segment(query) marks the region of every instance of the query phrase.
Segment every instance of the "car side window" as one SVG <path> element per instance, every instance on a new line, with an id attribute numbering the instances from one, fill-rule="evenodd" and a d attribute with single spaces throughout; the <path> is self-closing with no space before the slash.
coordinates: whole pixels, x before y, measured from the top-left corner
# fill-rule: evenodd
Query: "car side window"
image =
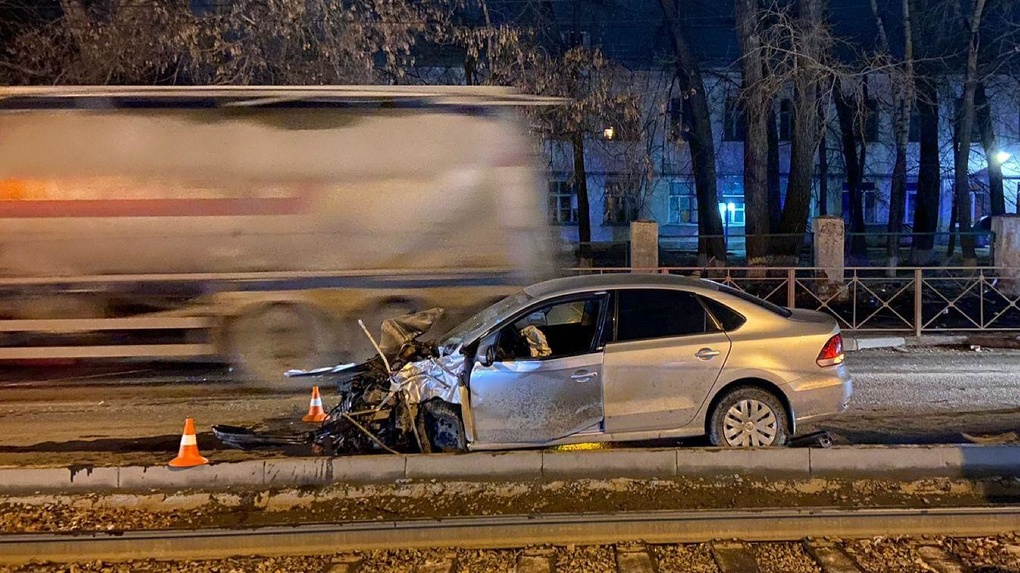
<path id="1" fill-rule="evenodd" d="M 746 318 L 724 304 L 703 295 L 700 299 L 705 305 L 726 333 L 736 330 L 746 322 Z"/>
<path id="2" fill-rule="evenodd" d="M 694 294 L 677 290 L 653 289 L 626 289 L 618 291 L 618 311 L 616 341 L 622 342 L 700 334 L 719 331 L 718 325 L 709 316 L 705 308 Z"/>
<path id="3" fill-rule="evenodd" d="M 599 328 L 600 311 L 604 297 L 595 297 L 559 302 L 532 308 L 499 331 L 496 356 L 498 361 L 541 359 L 557 358 L 588 353 L 592 351 Z"/>

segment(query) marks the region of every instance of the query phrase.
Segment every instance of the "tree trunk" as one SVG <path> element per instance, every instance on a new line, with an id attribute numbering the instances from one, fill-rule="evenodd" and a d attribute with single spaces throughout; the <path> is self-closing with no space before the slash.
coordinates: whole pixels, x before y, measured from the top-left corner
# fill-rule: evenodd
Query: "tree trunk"
<path id="1" fill-rule="evenodd" d="M 938 225 L 941 195 L 941 168 L 940 159 L 938 97 L 937 88 L 932 77 L 922 77 L 917 84 L 917 106 L 920 124 L 920 161 L 917 194 L 915 201 L 911 264 L 921 266 L 930 264 Z"/>
<path id="2" fill-rule="evenodd" d="M 887 264 L 890 276 L 895 276 L 895 269 L 899 264 L 899 248 L 906 203 L 906 159 L 909 134 L 909 124 L 913 103 L 913 47 L 912 42 L 911 13 L 909 0 L 901 0 L 904 19 L 904 59 L 903 74 L 893 74 L 895 100 L 894 121 L 895 157 L 891 183 L 889 213 L 887 225 Z M 879 14 L 876 0 L 870 0 L 871 8 L 880 32 L 880 39 L 885 51 L 889 51 L 888 41 L 882 19 Z"/>
<path id="3" fill-rule="evenodd" d="M 957 122 L 958 143 L 954 157 L 954 191 L 957 219 L 961 233 L 961 247 L 964 266 L 976 266 L 976 256 L 974 236 L 965 233 L 971 228 L 970 209 L 969 160 L 974 119 L 974 101 L 977 84 L 977 59 L 980 41 L 980 26 L 985 0 L 975 0 L 974 10 L 970 21 L 970 35 L 962 101 Z"/>
<path id="4" fill-rule="evenodd" d="M 742 53 L 742 99 L 746 122 L 746 133 L 743 148 L 744 167 L 743 172 L 745 207 L 746 252 L 748 265 L 765 265 L 768 253 L 770 228 L 768 182 L 768 120 L 770 116 L 767 109 L 771 101 L 761 86 L 763 71 L 759 40 L 756 28 L 758 17 L 757 0 L 735 0 L 736 25 Z"/>
<path id="5" fill-rule="evenodd" d="M 698 204 L 699 255 L 718 264 L 725 264 L 726 254 L 723 225 L 718 208 L 718 201 L 715 150 L 711 127 L 711 119 L 704 84 L 695 60 L 689 49 L 673 0 L 660 0 L 660 5 L 670 26 L 671 39 L 677 59 L 676 75 L 682 91 L 685 95 L 684 104 L 689 106 L 691 125 L 689 144 Z"/>
<path id="6" fill-rule="evenodd" d="M 834 101 L 840 127 L 841 141 L 850 211 L 848 219 L 850 240 L 848 245 L 851 264 L 859 264 L 866 255 L 866 239 L 864 233 L 863 199 L 861 186 L 866 155 L 866 144 L 863 140 L 863 134 L 855 129 L 860 108 L 857 97 L 850 97 L 843 91 L 843 87 L 840 83 L 834 89 Z"/>
<path id="7" fill-rule="evenodd" d="M 818 196 L 819 216 L 828 216 L 828 203 L 829 199 L 828 186 L 828 174 L 829 176 L 827 149 L 827 129 L 823 127 L 823 132 L 819 142 L 818 159 L 819 182 L 818 189 Z M 820 113 L 824 118 L 824 113 Z"/>
<path id="8" fill-rule="evenodd" d="M 781 245 L 778 251 L 782 255 L 795 258 L 799 253 L 807 227 L 807 219 L 809 215 L 815 156 L 819 138 L 817 97 L 819 73 L 811 67 L 820 55 L 821 48 L 817 31 L 822 24 L 822 0 L 801 0 L 798 19 L 804 32 L 801 52 L 797 54 L 798 68 L 794 76 L 794 113 L 790 168 L 786 197 L 780 224 Z"/>
<path id="9" fill-rule="evenodd" d="M 584 267 L 592 266 L 590 203 L 587 186 L 584 145 L 584 133 L 578 132 L 572 135 L 574 182 L 577 194 L 578 210 L 579 266 Z"/>
<path id="10" fill-rule="evenodd" d="M 975 94 L 975 112 L 981 135 L 982 143 L 986 159 L 989 187 L 991 215 L 995 216 L 1004 215 L 1006 211 L 1005 207 L 1004 186 L 1002 171 L 1002 164 L 998 156 L 999 152 L 991 116 L 991 106 L 988 100 L 984 83 L 978 85 Z"/>
<path id="11" fill-rule="evenodd" d="M 768 209 L 770 225 L 769 229 L 771 234 L 778 233 L 782 209 L 780 174 L 780 153 L 775 111 L 770 109 L 768 128 L 768 151 L 767 166 L 768 188 Z"/>

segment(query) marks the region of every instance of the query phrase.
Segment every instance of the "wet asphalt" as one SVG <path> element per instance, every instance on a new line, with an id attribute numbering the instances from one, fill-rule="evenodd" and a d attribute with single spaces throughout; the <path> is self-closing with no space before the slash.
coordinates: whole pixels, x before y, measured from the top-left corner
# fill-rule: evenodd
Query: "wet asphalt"
<path id="1" fill-rule="evenodd" d="M 7 369 L 0 373 L 0 465 L 118 463 L 156 463 L 175 449 L 185 417 L 195 418 L 201 446 L 221 453 L 219 459 L 240 459 L 254 454 L 224 450 L 208 432 L 213 424 L 251 426 L 286 431 L 306 431 L 315 427 L 299 421 L 310 400 L 306 389 L 267 391 L 247 388 L 233 377 L 229 369 L 218 365 L 135 364 L 96 366 L 37 366 Z M 965 443 L 973 437 L 1009 441 L 1020 433 L 1020 351 L 915 348 L 905 351 L 871 350 L 848 354 L 847 361 L 855 382 L 855 394 L 849 410 L 837 418 L 801 426 L 801 431 L 829 430 L 839 444 L 906 444 Z M 328 408 L 333 390 L 324 387 L 323 398 Z M 700 445 L 696 439 L 685 443 Z"/>

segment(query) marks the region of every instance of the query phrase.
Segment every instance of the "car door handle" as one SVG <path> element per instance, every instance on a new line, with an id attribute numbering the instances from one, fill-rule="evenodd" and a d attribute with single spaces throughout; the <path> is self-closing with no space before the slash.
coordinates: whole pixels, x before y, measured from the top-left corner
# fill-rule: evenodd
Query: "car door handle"
<path id="1" fill-rule="evenodd" d="M 711 360 L 713 358 L 720 355 L 720 352 L 714 350 L 710 348 L 702 348 L 694 355 L 699 359 L 705 361 Z"/>
<path id="2" fill-rule="evenodd" d="M 582 370 L 574 373 L 571 377 L 572 379 L 580 381 L 586 381 L 599 374 L 596 372 L 591 372 Z"/>

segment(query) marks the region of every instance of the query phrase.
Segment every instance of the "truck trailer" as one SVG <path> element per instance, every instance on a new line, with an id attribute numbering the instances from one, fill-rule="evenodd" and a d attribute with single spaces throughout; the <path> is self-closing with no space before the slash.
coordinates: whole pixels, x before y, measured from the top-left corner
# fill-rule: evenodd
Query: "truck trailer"
<path id="1" fill-rule="evenodd" d="M 264 386 L 287 384 L 284 371 L 366 358 L 372 347 L 356 321 L 375 327 L 385 318 L 433 307 L 446 309 L 437 331 L 520 286 L 555 274 L 555 236 L 547 222 L 536 141 L 528 135 L 519 106 L 557 104 L 553 99 L 519 95 L 503 87 L 331 86 L 323 87 L 0 87 L 0 324 L 0 361 L 77 360 L 212 360 L 232 363 L 249 383 Z"/>

